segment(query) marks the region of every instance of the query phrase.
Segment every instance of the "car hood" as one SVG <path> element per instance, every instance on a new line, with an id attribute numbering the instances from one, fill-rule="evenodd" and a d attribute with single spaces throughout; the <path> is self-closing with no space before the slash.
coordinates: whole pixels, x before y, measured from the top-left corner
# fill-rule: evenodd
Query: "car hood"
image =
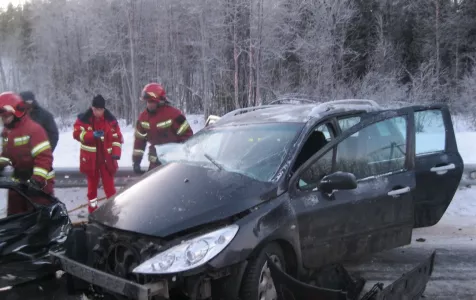
<path id="1" fill-rule="evenodd" d="M 198 166 L 179 163 L 170 163 L 148 173 L 137 182 L 104 204 L 90 216 L 90 220 L 111 227 L 127 231 L 158 237 L 164 237 L 198 226 L 227 218 L 262 203 L 265 195 L 270 195 L 275 188 L 275 184 L 261 182 L 240 174 Z"/>

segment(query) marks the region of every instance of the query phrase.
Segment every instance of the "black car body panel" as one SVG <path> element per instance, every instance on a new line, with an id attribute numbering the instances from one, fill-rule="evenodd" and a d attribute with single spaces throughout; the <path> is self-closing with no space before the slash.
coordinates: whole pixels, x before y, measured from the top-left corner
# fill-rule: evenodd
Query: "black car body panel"
<path id="1" fill-rule="evenodd" d="M 214 269 L 222 268 L 224 266 L 230 266 L 238 263 L 255 252 L 257 245 L 262 245 L 272 242 L 276 242 L 280 244 L 290 256 L 294 263 L 299 267 L 301 263 L 301 250 L 299 236 L 296 234 L 299 228 L 297 222 L 296 213 L 288 195 L 284 194 L 273 200 L 265 203 L 253 209 L 251 213 L 236 221 L 240 228 L 239 232 L 227 247 L 227 251 L 221 253 L 207 264 Z"/>
<path id="2" fill-rule="evenodd" d="M 415 113 L 415 119 L 417 123 L 425 121 L 424 118 L 431 118 L 433 123 L 440 124 L 438 132 L 441 134 L 435 136 L 435 140 L 440 140 L 440 145 L 435 145 L 425 150 L 416 151 L 415 162 L 415 174 L 418 187 L 414 194 L 415 204 L 415 224 L 414 228 L 426 227 L 434 225 L 438 223 L 444 214 L 451 202 L 457 190 L 463 174 L 464 167 L 464 163 L 461 156 L 458 151 L 457 143 L 455 137 L 453 125 L 448 107 L 439 105 L 432 105 L 430 106 L 420 106 L 414 107 Z M 415 130 L 417 149 L 428 141 L 418 139 L 418 130 Z M 416 127 L 424 127 L 416 125 Z"/>
<path id="3" fill-rule="evenodd" d="M 391 284 L 387 286 L 381 291 L 377 292 L 370 300 L 382 300 L 417 299 L 421 298 L 432 275 L 435 261 L 436 252 L 433 252 L 428 258 L 410 271 L 401 276 L 401 277 Z"/>
<path id="4" fill-rule="evenodd" d="M 37 279 L 50 273 L 58 268 L 50 262 L 48 251 L 51 249 L 57 249 L 61 248 L 66 238 L 71 225 L 65 205 L 55 198 L 50 197 L 52 204 L 48 206 L 42 206 L 36 205 L 35 210 L 31 212 L 15 215 L 0 219 L 0 288 L 17 285 L 26 282 Z M 27 200 L 32 193 L 37 193 L 37 191 L 32 191 L 20 183 L 4 179 L 0 181 L 0 189 L 12 189 L 23 194 Z"/>
<path id="5" fill-rule="evenodd" d="M 124 190 L 97 210 L 90 218 L 95 222 L 119 229 L 157 237 L 165 237 L 201 225 L 226 219 L 262 203 L 265 196 L 275 188 L 274 184 L 257 181 L 242 175 L 212 168 L 176 163 L 170 163 L 152 172 L 143 180 Z"/>

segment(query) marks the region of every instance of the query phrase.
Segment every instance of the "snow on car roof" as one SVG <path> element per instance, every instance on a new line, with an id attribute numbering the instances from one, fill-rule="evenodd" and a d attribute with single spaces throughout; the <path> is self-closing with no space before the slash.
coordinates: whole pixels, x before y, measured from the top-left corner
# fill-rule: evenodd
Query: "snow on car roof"
<path id="1" fill-rule="evenodd" d="M 318 102 L 311 104 L 280 104 L 251 107 L 235 110 L 221 117 L 215 124 L 218 125 L 234 125 L 254 123 L 283 122 L 305 123 L 314 118 L 321 118 L 327 115 L 341 112 L 352 111 L 374 111 L 383 109 L 377 103 L 371 100 L 353 99 L 340 100 L 324 102 Z"/>

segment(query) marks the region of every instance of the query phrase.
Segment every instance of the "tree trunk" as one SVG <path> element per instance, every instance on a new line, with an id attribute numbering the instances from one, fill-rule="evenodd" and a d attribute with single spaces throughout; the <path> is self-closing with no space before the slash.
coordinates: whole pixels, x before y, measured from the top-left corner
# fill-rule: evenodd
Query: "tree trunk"
<path id="1" fill-rule="evenodd" d="M 201 42 L 201 51 L 202 69 L 203 73 L 202 78 L 203 103 L 204 111 L 204 115 L 205 121 L 210 114 L 210 101 L 211 99 L 209 91 L 210 87 L 210 83 L 208 67 L 207 61 L 206 57 L 207 49 L 209 49 L 208 44 L 208 40 L 207 31 L 205 27 L 205 20 L 204 11 L 202 10 L 200 14 L 200 20 Z"/>
<path id="2" fill-rule="evenodd" d="M 138 117 L 137 104 L 138 93 L 137 88 L 137 82 L 135 66 L 135 40 L 134 19 L 135 21 L 134 14 L 135 10 L 133 6 L 133 2 L 137 0 L 131 0 L 131 7 L 129 13 L 128 23 L 129 37 L 129 46 L 131 65 L 131 88 L 130 92 L 131 92 L 130 98 L 132 118 L 132 124 L 136 124 L 135 123 Z"/>

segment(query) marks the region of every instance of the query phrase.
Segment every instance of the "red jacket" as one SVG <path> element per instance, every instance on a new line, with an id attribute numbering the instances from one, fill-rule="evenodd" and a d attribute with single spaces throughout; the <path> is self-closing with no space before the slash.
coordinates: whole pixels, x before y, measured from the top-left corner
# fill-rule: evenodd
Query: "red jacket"
<path id="1" fill-rule="evenodd" d="M 180 110 L 170 105 L 160 106 L 155 112 L 149 112 L 146 108 L 139 116 L 136 126 L 134 146 L 133 156 L 132 158 L 134 163 L 140 163 L 143 157 L 144 151 L 147 143 L 150 143 L 149 152 L 149 162 L 154 163 L 157 161 L 155 145 L 159 145 L 169 143 L 178 143 L 183 142 L 193 135 L 193 132 L 187 120 Z"/>
<path id="2" fill-rule="evenodd" d="M 88 109 L 87 111 L 79 115 L 74 125 L 73 138 L 81 143 L 80 156 L 80 172 L 93 177 L 98 168 L 98 163 L 105 163 L 108 170 L 113 176 L 119 167 L 117 161 L 112 158 L 113 155 L 120 157 L 122 152 L 123 137 L 120 128 L 116 119 L 110 111 L 106 109 L 104 113 L 104 119 L 98 119 L 93 116 L 92 109 Z M 94 139 L 93 132 L 96 130 L 104 130 L 104 137 L 99 139 Z"/>
<path id="3" fill-rule="evenodd" d="M 0 166 L 3 168 L 10 164 L 14 169 L 13 177 L 17 179 L 24 180 L 34 179 L 44 186 L 44 191 L 48 193 L 53 193 L 54 179 L 55 177 L 53 169 L 53 157 L 51 147 L 46 132 L 39 124 L 35 122 L 26 114 L 11 128 L 4 127 L 2 132 L 3 144 L 2 153 L 0 157 Z"/>

